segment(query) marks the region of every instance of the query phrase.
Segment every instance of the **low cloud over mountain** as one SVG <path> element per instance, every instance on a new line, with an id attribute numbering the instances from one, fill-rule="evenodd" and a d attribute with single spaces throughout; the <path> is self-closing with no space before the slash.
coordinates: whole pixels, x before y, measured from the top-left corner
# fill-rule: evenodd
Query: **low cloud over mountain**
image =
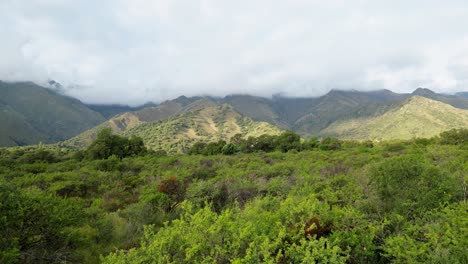
<path id="1" fill-rule="evenodd" d="M 0 44 L 0 80 L 30 80 L 38 82 L 53 79 L 68 87 L 73 86 L 66 92 L 89 103 L 124 103 L 137 104 L 174 98 L 180 95 L 222 95 L 240 93 L 267 96 L 280 92 L 293 96 L 323 95 L 332 88 L 345 89 L 372 90 L 384 88 L 399 92 L 408 92 L 419 86 L 428 87 L 437 92 L 452 92 L 466 90 L 468 86 L 468 34 L 465 26 L 468 22 L 468 11 L 465 1 L 393 1 L 384 3 L 373 1 L 307 1 L 303 0 L 285 1 L 229 1 L 207 0 L 181 1 L 177 0 L 94 1 L 50 0 L 5 0 L 0 2 L 0 19 L 2 40 Z"/>

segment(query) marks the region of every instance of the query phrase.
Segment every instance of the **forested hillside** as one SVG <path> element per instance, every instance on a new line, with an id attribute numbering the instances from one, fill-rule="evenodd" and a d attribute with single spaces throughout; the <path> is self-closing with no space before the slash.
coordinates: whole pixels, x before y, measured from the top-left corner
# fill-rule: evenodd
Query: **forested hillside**
<path id="1" fill-rule="evenodd" d="M 313 263 L 468 263 L 468 208 L 467 204 L 468 156 L 468 130 L 453 130 L 431 139 L 419 139 L 378 143 L 346 141 L 331 138 L 302 140 L 293 132 L 285 132 L 277 136 L 263 136 L 244 139 L 236 137 L 229 142 L 198 143 L 185 154 L 168 156 L 146 149 L 139 137 L 127 138 L 112 134 L 110 130 L 103 130 L 85 151 L 45 147 L 0 149 L 0 263 Z"/>

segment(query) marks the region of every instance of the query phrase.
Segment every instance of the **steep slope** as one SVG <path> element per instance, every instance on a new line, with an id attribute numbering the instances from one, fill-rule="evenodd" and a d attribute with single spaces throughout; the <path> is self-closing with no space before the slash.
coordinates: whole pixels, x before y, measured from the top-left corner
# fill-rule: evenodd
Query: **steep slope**
<path id="1" fill-rule="evenodd" d="M 337 121 L 319 133 L 323 136 L 334 136 L 344 138 L 364 140 L 366 139 L 377 140 L 402 139 L 410 139 L 416 137 L 432 137 L 444 131 L 455 128 L 468 128 L 468 110 L 459 109 L 444 103 L 419 96 L 413 96 L 403 103 L 379 116 L 364 118 L 358 118 L 347 120 Z"/>
<path id="2" fill-rule="evenodd" d="M 90 109 L 78 100 L 58 94 L 58 93 L 30 82 L 10 83 L 0 81 L 0 121 L 2 125 L 0 127 L 0 146 L 14 146 L 32 144 L 36 144 L 40 142 L 51 143 L 69 138 L 97 125 L 105 120 L 102 115 Z"/>

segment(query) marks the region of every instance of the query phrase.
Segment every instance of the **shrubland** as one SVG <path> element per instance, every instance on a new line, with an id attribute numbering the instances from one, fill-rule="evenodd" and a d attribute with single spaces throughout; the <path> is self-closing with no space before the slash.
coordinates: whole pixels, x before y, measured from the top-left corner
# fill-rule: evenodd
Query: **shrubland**
<path id="1" fill-rule="evenodd" d="M 44 146 L 0 149 L 0 263 L 323 263 L 468 263 L 468 207 L 466 202 L 468 173 L 468 134 L 466 130 L 452 130 L 430 139 L 416 139 L 404 141 L 364 142 L 312 138 L 304 140 L 292 132 L 285 132 L 279 135 L 244 138 L 235 135 L 229 142 L 197 143 L 186 154 L 168 155 L 146 149 L 139 138 L 124 138 L 103 130 L 92 145 L 83 151 Z"/>

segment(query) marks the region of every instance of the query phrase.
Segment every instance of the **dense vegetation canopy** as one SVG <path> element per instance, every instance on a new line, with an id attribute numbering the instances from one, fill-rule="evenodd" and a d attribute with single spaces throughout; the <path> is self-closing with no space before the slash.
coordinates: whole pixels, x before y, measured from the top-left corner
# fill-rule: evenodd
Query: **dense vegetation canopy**
<path id="1" fill-rule="evenodd" d="M 369 142 L 345 141 L 332 138 L 304 140 L 289 130 L 279 135 L 243 138 L 237 135 L 226 141 L 193 144 L 186 154 L 168 155 L 146 149 L 141 138 L 127 138 L 115 135 L 108 130 L 101 131 L 93 144 L 83 151 L 44 146 L 0 149 L 0 263 L 318 263 L 468 263 L 468 208 L 467 204 L 468 156 L 468 131 L 460 129 L 442 133 L 439 137 L 404 141 Z"/>

